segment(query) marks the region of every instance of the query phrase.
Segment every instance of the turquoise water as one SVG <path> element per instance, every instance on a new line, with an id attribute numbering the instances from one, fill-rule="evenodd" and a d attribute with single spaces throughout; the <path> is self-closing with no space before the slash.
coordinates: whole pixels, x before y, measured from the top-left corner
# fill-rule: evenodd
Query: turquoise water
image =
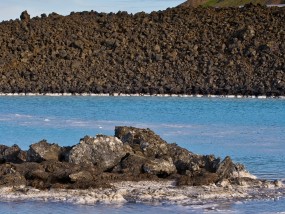
<path id="1" fill-rule="evenodd" d="M 190 213 L 194 214 L 205 213 L 209 214 L 214 213 L 230 214 L 243 213 L 284 213 L 285 207 L 285 199 L 279 200 L 250 201 L 242 202 L 228 202 L 221 204 L 203 204 L 192 206 L 180 206 L 166 205 L 162 206 L 152 205 L 146 205 L 133 203 L 129 203 L 124 205 L 105 205 L 99 204 L 95 206 L 86 206 L 69 204 L 65 204 L 54 202 L 48 202 L 44 203 L 40 202 L 0 202 L 1 213 L 17 214 L 30 213 L 32 209 L 35 212 L 44 214 L 47 213 L 51 214 L 55 213 L 60 214 L 76 214 L 80 213 L 89 214 L 101 214 L 105 213 L 120 214 L 132 214 L 136 213 L 149 214 L 160 213 L 167 214 L 180 213 L 178 214 Z"/>
<path id="2" fill-rule="evenodd" d="M 260 178 L 273 179 L 285 179 L 285 100 L 271 99 L 237 99 L 215 98 L 149 97 L 54 97 L 32 96 L 30 97 L 0 97 L 0 144 L 12 145 L 17 143 L 22 149 L 27 149 L 30 144 L 45 139 L 52 143 L 57 143 L 63 146 L 77 144 L 79 139 L 87 135 L 94 136 L 99 133 L 113 135 L 115 125 L 123 125 L 150 128 L 170 143 L 174 142 L 196 153 L 203 154 L 212 154 L 222 157 L 229 155 L 236 161 L 245 164 L 248 170 Z M 81 206 L 66 204 L 52 203 L 53 210 L 63 213 L 65 209 L 69 209 L 76 213 L 80 212 L 95 213 L 116 212 L 114 213 L 153 212 L 198 212 L 205 211 L 209 212 L 248 211 L 260 208 L 260 212 L 276 212 L 285 211 L 284 198 L 276 201 L 257 201 L 223 204 L 218 204 L 213 208 L 203 204 L 199 207 L 163 206 L 153 206 L 137 204 L 128 204 L 119 208 L 105 205 L 91 206 Z M 39 210 L 51 207 L 50 203 L 23 202 L 19 203 L 3 202 L 0 207 L 16 214 L 18 208 L 26 210 L 35 205 Z"/>

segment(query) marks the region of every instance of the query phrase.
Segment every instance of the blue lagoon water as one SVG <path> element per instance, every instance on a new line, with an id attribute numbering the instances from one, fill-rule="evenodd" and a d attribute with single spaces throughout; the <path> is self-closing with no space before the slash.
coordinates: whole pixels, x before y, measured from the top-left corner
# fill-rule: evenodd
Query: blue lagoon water
<path id="1" fill-rule="evenodd" d="M 99 133 L 110 135 L 114 135 L 114 127 L 120 125 L 150 128 L 170 143 L 175 142 L 193 152 L 200 154 L 213 154 L 222 158 L 229 154 L 237 162 L 243 163 L 249 171 L 260 178 L 285 180 L 285 100 L 271 99 L 243 99 L 209 98 L 157 97 L 87 97 L 80 96 L 62 97 L 34 96 L 26 97 L 9 97 L 1 96 L 0 101 L 0 144 L 12 145 L 17 144 L 23 149 L 27 149 L 30 144 L 45 139 L 52 143 L 57 143 L 62 146 L 78 144 L 80 138 L 86 135 L 94 136 Z M 63 212 L 67 209 L 71 210 L 70 213 L 103 213 L 107 212 L 124 213 L 145 212 L 149 213 L 158 212 L 216 212 L 238 212 L 254 210 L 261 212 L 278 212 L 285 211 L 285 200 L 282 198 L 276 201 L 272 200 L 266 201 L 250 201 L 237 203 L 231 202 L 227 204 L 218 204 L 214 207 L 208 207 L 207 204 L 196 207 L 166 206 L 156 206 L 137 204 L 128 204 L 120 207 L 103 205 L 91 206 L 81 206 L 68 204 L 36 202 L 0 202 L 1 209 L 16 213 L 28 209 L 32 206 L 39 210 L 44 209 L 54 212 Z"/>

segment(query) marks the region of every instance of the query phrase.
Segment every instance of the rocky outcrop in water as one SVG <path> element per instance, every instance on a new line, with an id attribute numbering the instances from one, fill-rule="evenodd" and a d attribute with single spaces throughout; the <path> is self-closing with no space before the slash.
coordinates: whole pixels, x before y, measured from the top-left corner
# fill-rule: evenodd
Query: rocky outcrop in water
<path id="1" fill-rule="evenodd" d="M 214 184 L 218 185 L 229 184 L 254 183 L 259 182 L 253 176 L 246 172 L 242 164 L 234 164 L 230 157 L 227 157 L 223 160 L 212 155 L 197 155 L 175 144 L 169 144 L 163 140 L 150 129 L 142 129 L 131 127 L 115 127 L 115 137 L 110 136 L 98 135 L 95 138 L 87 136 L 80 140 L 80 143 L 71 147 L 61 147 L 56 144 L 50 144 L 44 140 L 31 145 L 28 151 L 22 151 L 19 147 L 15 145 L 11 147 L 3 146 L 0 147 L 1 162 L 0 167 L 0 187 L 15 186 L 23 185 L 41 189 L 58 188 L 84 189 L 89 188 L 110 187 L 114 182 L 125 181 L 141 181 L 146 180 L 150 181 L 171 180 L 175 180 L 176 185 L 200 186 Z"/>
<path id="2" fill-rule="evenodd" d="M 272 96 L 285 95 L 285 42 L 284 8 L 247 5 L 242 8 L 193 8 L 186 5 L 182 5 L 177 7 L 148 14 L 144 13 L 130 14 L 123 12 L 107 14 L 103 13 L 91 12 L 72 13 L 68 16 L 63 16 L 53 13 L 48 15 L 44 14 L 40 17 L 31 18 L 26 11 L 21 14 L 21 19 L 8 21 L 0 23 L 0 92 L 5 93 L 116 93 L 133 94 L 137 93 L 154 94 L 208 94 L 225 95 L 229 94 L 244 95 L 265 95 Z"/>

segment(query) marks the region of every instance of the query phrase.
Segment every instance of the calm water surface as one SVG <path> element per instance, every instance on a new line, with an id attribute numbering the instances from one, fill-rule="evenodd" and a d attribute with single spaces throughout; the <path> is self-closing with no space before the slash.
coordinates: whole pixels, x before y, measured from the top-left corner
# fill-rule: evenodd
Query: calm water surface
<path id="1" fill-rule="evenodd" d="M 18 144 L 22 149 L 27 149 L 30 144 L 45 139 L 52 143 L 57 143 L 63 146 L 77 144 L 79 139 L 87 135 L 94 136 L 99 133 L 114 135 L 114 126 L 123 125 L 150 128 L 170 143 L 174 142 L 196 153 L 203 154 L 214 154 L 223 158 L 228 154 L 236 161 L 245 164 L 248 170 L 260 178 L 273 179 L 285 179 L 284 155 L 285 151 L 285 100 L 269 99 L 264 100 L 252 99 L 197 98 L 151 97 L 40 97 L 0 97 L 0 143 L 8 145 Z M 145 212 L 149 213 L 160 212 L 169 213 L 174 211 L 179 213 L 188 212 L 244 212 L 257 209 L 261 212 L 278 212 L 285 211 L 284 198 L 279 200 L 236 202 L 210 204 L 202 204 L 198 206 L 183 207 L 179 206 L 155 206 L 136 204 L 128 204 L 120 207 L 103 205 L 91 206 L 81 206 L 68 204 L 32 202 L 0 202 L 0 207 L 9 213 L 26 212 L 32 207 L 41 212 L 50 213 L 63 213 L 70 209 L 70 213 L 104 213 L 108 212 L 123 213 Z"/>

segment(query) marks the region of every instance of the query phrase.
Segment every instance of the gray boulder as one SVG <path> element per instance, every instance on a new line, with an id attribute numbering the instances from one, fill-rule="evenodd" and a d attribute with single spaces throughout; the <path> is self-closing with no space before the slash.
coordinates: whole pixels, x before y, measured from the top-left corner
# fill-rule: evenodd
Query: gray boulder
<path id="1" fill-rule="evenodd" d="M 167 145 L 168 147 L 169 155 L 172 159 L 176 167 L 178 172 L 184 174 L 186 170 L 189 170 L 189 167 L 193 159 L 194 154 L 186 149 L 182 148 L 176 144 L 174 142 L 173 144 L 169 144 Z"/>
<path id="2" fill-rule="evenodd" d="M 21 21 L 26 21 L 27 23 L 30 19 L 30 16 L 26 10 L 22 12 L 20 16 Z"/>
<path id="3" fill-rule="evenodd" d="M 139 174 L 143 173 L 143 166 L 148 160 L 146 157 L 134 154 L 131 154 L 126 157 L 114 168 L 112 172 L 123 173 L 127 173 L 135 175 L 139 175 Z"/>
<path id="4" fill-rule="evenodd" d="M 69 179 L 70 178 L 72 182 L 76 182 L 81 181 L 81 182 L 90 181 L 94 178 L 93 177 L 89 171 L 79 171 L 81 172 L 76 172 L 69 175 Z"/>
<path id="5" fill-rule="evenodd" d="M 239 171 L 243 171 L 244 170 L 244 166 L 240 164 L 234 164 L 230 157 L 228 155 L 223 161 L 219 163 L 217 169 L 216 173 L 218 174 L 221 179 L 225 179 L 233 177 L 235 177 L 235 174 L 238 174 Z"/>
<path id="6" fill-rule="evenodd" d="M 135 154 L 136 153 L 141 153 L 145 156 L 154 158 L 158 158 L 162 157 L 168 153 L 167 142 L 162 139 L 150 129 L 145 129 L 130 127 L 121 126 L 117 126 L 116 128 L 115 126 L 115 136 L 119 138 L 125 144 L 127 144 L 131 146 Z"/>
<path id="7" fill-rule="evenodd" d="M 23 152 L 18 145 L 14 145 L 10 147 L 4 145 L 0 145 L 0 163 L 8 162 L 15 163 L 21 163 L 25 161 L 26 161 L 27 154 L 24 150 Z"/>
<path id="8" fill-rule="evenodd" d="M 7 148 L 10 148 L 8 146 L 4 145 L 0 145 L 0 163 L 4 163 L 5 162 L 4 153 Z"/>
<path id="9" fill-rule="evenodd" d="M 143 170 L 147 173 L 156 175 L 161 176 L 168 176 L 168 175 L 176 173 L 176 168 L 171 158 L 167 158 L 169 159 L 156 159 L 150 160 L 146 163 L 143 166 Z"/>
<path id="10" fill-rule="evenodd" d="M 179 174 L 185 174 L 187 170 L 191 172 L 195 172 L 203 170 L 205 170 L 209 172 L 215 172 L 217 169 L 220 159 L 215 157 L 214 155 L 198 155 L 191 152 L 186 149 L 182 148 L 176 144 L 174 143 L 166 145 L 168 146 L 169 155 L 172 159 L 174 164 L 176 167 Z"/>
<path id="11" fill-rule="evenodd" d="M 128 147 L 123 145 L 122 141 L 117 138 L 103 135 L 97 135 L 96 138 L 91 137 L 87 136 L 80 140 L 80 143 L 73 147 L 70 151 L 68 157 L 68 162 L 78 164 L 97 165 L 103 171 L 111 169 L 118 164 L 121 160 L 127 153 L 129 151 Z"/>
<path id="12" fill-rule="evenodd" d="M 55 144 L 51 144 L 46 141 L 47 140 L 43 140 L 39 142 L 31 145 L 30 146 L 29 150 L 27 152 L 27 161 L 32 162 L 40 162 L 50 160 L 59 161 L 59 159 L 61 155 L 61 148 L 59 145 Z"/>

